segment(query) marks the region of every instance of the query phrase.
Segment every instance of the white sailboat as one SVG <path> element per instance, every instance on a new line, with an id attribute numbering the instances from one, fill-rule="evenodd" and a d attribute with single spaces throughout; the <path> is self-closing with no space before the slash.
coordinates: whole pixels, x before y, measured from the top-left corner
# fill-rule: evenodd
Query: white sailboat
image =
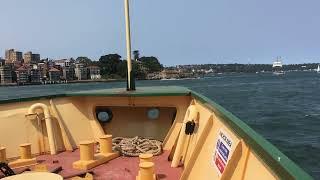
<path id="1" fill-rule="evenodd" d="M 317 73 L 320 73 L 320 65 L 318 65 L 318 68 L 316 70 Z"/>

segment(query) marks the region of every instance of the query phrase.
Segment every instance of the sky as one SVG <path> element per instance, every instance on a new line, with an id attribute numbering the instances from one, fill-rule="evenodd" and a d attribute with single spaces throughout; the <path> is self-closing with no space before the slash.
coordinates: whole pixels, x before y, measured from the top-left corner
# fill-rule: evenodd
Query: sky
<path id="1" fill-rule="evenodd" d="M 270 64 L 278 56 L 282 57 L 284 64 L 311 62 L 320 62 L 320 0 L 203 0 L 199 1 L 191 0 L 130 0 L 131 20 L 132 50 L 139 50 L 142 56 L 155 56 L 166 66 L 181 64 L 232 63 L 265 63 Z M 4 56 L 5 49 L 13 48 L 25 52 L 30 50 L 36 53 L 40 53 L 42 58 L 51 58 L 55 59 L 85 56 L 97 61 L 101 55 L 112 53 L 118 53 L 125 59 L 125 31 L 124 6 L 123 0 L 0 0 L 0 56 Z"/>

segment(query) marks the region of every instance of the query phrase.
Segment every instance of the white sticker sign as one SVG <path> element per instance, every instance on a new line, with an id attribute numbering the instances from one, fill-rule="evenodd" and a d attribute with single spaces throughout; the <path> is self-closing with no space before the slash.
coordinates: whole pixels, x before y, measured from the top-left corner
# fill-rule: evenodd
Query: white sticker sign
<path id="1" fill-rule="evenodd" d="M 228 136 L 226 132 L 221 129 L 220 129 L 218 133 L 218 139 L 217 137 L 216 147 L 214 153 L 213 159 L 213 163 L 217 170 L 219 175 L 221 175 L 224 171 L 229 159 L 231 155 L 230 155 L 233 143 L 232 139 Z"/>

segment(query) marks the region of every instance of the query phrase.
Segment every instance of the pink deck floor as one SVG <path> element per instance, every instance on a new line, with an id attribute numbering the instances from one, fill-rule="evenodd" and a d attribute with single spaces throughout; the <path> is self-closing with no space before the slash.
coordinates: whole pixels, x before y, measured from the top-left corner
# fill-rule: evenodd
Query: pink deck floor
<path id="1" fill-rule="evenodd" d="M 92 171 L 94 175 L 94 179 L 119 180 L 133 180 L 135 179 L 139 169 L 139 157 L 125 157 L 121 156 L 117 158 L 88 171 Z M 74 174 L 81 172 L 80 170 L 76 170 L 72 168 L 72 162 L 79 160 L 79 150 L 72 152 L 63 152 L 59 154 L 55 155 L 42 155 L 37 157 L 37 160 L 42 163 L 47 164 L 49 169 L 54 167 L 61 166 L 63 170 L 58 173 L 65 178 L 67 178 Z M 156 173 L 159 180 L 163 180 L 166 179 L 171 180 L 175 180 L 179 179 L 183 169 L 181 168 L 171 168 L 170 163 L 167 159 L 169 152 L 164 152 L 163 154 L 154 157 L 155 167 Z"/>

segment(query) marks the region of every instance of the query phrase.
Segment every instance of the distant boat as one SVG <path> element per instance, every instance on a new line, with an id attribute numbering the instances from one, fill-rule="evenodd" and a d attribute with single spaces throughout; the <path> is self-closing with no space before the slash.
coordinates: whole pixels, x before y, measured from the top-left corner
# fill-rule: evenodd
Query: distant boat
<path id="1" fill-rule="evenodd" d="M 320 73 L 320 65 L 318 65 L 318 67 L 316 71 L 318 73 Z"/>
<path id="2" fill-rule="evenodd" d="M 277 57 L 276 61 L 273 62 L 273 67 L 272 65 L 273 70 L 273 74 L 278 75 L 282 75 L 286 73 L 284 72 L 282 67 L 283 65 L 282 66 L 282 62 L 280 58 L 281 57 Z"/>

